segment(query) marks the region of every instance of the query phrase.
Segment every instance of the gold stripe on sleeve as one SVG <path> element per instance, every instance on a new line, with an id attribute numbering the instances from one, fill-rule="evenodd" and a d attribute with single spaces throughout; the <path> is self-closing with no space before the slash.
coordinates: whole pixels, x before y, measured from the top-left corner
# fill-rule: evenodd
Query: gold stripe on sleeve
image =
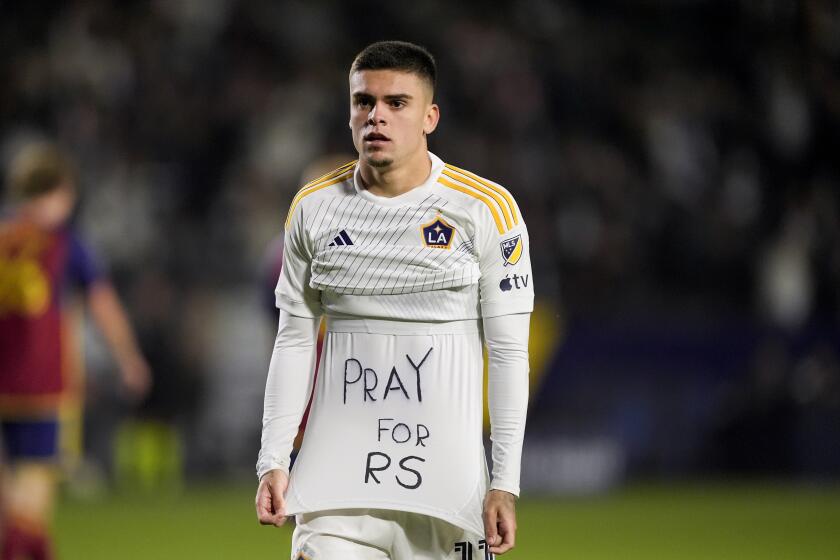
<path id="1" fill-rule="evenodd" d="M 299 191 L 300 192 L 308 187 L 313 186 L 322 181 L 327 180 L 336 176 L 343 173 L 356 164 L 358 160 L 354 160 L 343 165 L 321 176 L 310 181 L 303 186 Z"/>
<path id="2" fill-rule="evenodd" d="M 510 213 L 504 201 L 497 193 L 466 177 L 458 175 L 446 169 L 444 169 L 442 173 L 448 177 L 458 182 L 471 187 L 493 198 L 501 210 L 508 230 L 510 230 L 513 226 Z"/>
<path id="3" fill-rule="evenodd" d="M 441 184 L 452 189 L 457 190 L 475 198 L 487 205 L 493 217 L 500 235 L 506 232 L 496 209 L 491 200 L 472 189 L 452 182 L 442 177 L 437 180 Z"/>
<path id="4" fill-rule="evenodd" d="M 285 223 L 285 227 L 288 228 L 295 209 L 302 199 L 311 194 L 319 190 L 341 182 L 353 176 L 353 172 L 351 169 L 350 171 L 331 179 L 315 184 L 300 191 L 293 200 L 290 206 Z"/>
<path id="5" fill-rule="evenodd" d="M 498 186 L 494 185 L 488 181 L 478 176 L 473 173 L 450 164 L 445 164 L 448 168 L 463 174 L 469 177 L 503 196 L 509 205 L 512 215 L 514 224 L 518 224 L 518 218 L 516 210 L 516 205 L 511 195 L 504 189 Z"/>

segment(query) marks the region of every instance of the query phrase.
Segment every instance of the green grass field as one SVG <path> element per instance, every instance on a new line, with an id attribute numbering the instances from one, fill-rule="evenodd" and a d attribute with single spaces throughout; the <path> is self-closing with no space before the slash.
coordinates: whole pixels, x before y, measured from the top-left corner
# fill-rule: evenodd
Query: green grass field
<path id="1" fill-rule="evenodd" d="M 517 549 L 503 556 L 507 559 L 658 560 L 728 559 L 739 560 L 835 560 L 840 558 L 840 487 L 816 487 L 785 485 L 702 485 L 661 485 L 629 488 L 600 497 L 543 500 L 532 497 L 520 500 L 518 508 L 519 527 Z M 56 535 L 60 560 L 213 559 L 288 558 L 291 528 L 260 527 L 253 512 L 253 487 L 240 485 L 195 487 L 177 496 L 138 496 L 116 495 L 94 503 L 64 499 L 57 510 Z"/>

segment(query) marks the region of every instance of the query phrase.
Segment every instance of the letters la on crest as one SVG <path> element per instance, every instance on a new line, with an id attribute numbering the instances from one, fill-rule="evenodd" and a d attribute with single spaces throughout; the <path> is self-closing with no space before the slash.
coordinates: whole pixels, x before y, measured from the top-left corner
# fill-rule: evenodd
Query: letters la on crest
<path id="1" fill-rule="evenodd" d="M 454 238 L 455 228 L 447 223 L 438 215 L 433 222 L 428 223 L 422 227 L 423 240 L 426 247 L 434 248 L 449 249 Z"/>

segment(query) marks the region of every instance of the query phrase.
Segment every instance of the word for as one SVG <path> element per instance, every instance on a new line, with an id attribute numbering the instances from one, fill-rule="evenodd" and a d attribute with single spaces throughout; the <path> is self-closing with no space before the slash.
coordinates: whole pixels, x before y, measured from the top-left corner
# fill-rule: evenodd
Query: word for
<path id="1" fill-rule="evenodd" d="M 383 432 L 390 433 L 391 440 L 396 443 L 401 444 L 406 443 L 416 435 L 416 441 L 415 446 L 419 446 L 426 447 L 424 440 L 428 438 L 430 434 L 428 428 L 424 424 L 418 423 L 414 431 L 405 423 L 400 423 L 390 426 L 390 423 L 395 420 L 392 418 L 380 418 L 378 421 L 378 430 L 377 441 L 381 442 Z"/>

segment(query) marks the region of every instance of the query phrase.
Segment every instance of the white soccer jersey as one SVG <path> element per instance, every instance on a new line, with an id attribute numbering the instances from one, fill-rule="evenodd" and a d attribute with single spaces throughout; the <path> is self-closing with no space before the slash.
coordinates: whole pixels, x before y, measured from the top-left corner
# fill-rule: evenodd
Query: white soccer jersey
<path id="1" fill-rule="evenodd" d="M 441 518 L 480 535 L 484 533 L 480 510 L 489 483 L 482 442 L 482 359 L 480 319 L 533 311 L 533 285 L 525 224 L 513 197 L 501 186 L 445 163 L 431 153 L 432 169 L 427 182 L 394 198 L 378 197 L 361 188 L 357 167 L 353 162 L 305 186 L 294 199 L 288 214 L 284 264 L 276 293 L 278 308 L 298 317 L 327 317 L 327 333 L 306 434 L 287 492 L 287 514 L 345 508 L 378 508 L 411 511 Z"/>
<path id="2" fill-rule="evenodd" d="M 320 315 L 378 318 L 406 321 L 448 321 L 472 319 L 532 311 L 533 293 L 527 231 L 515 201 L 503 187 L 444 163 L 431 153 L 432 169 L 427 182 L 398 197 L 388 198 L 376 196 L 361 187 L 356 164 L 351 163 L 302 189 L 292 201 L 287 222 L 286 258 L 277 291 L 277 306 L 296 316 L 316 317 Z"/>

